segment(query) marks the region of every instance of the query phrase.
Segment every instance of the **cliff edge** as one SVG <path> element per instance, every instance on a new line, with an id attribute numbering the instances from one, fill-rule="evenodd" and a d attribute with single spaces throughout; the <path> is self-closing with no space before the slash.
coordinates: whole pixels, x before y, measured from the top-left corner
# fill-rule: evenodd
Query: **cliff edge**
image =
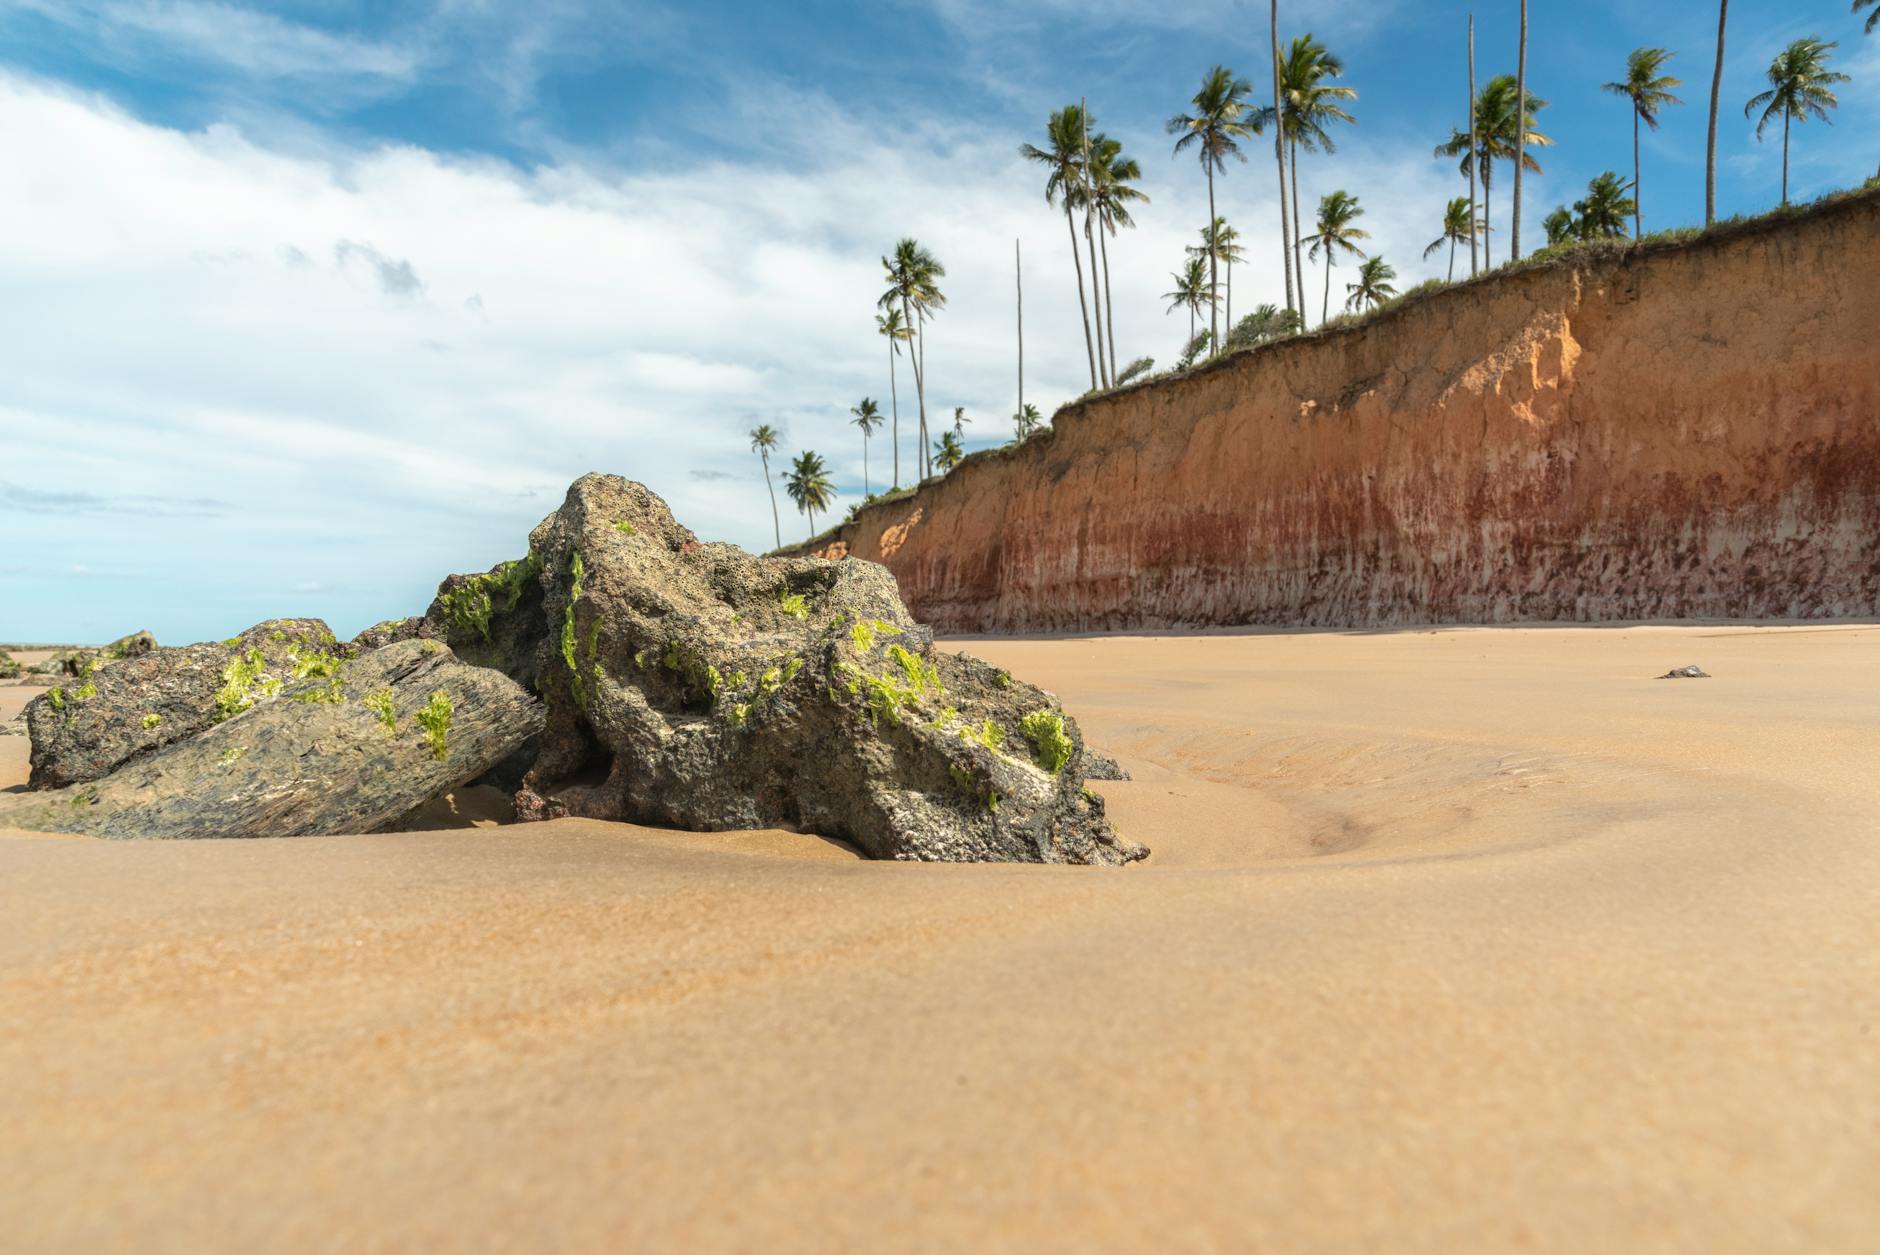
<path id="1" fill-rule="evenodd" d="M 911 496 L 864 508 L 854 520 L 799 552 L 864 558 L 889 566 L 913 615 L 951 633 L 1260 624 L 1334 627 L 1663 618 L 1830 618 L 1880 615 L 1880 194 L 1853 194 L 1798 215 L 1722 228 L 1682 243 L 1640 246 L 1521 267 L 1410 299 L 1366 322 L 1230 355 L 1201 368 L 1082 400 L 1059 412 L 1051 433 L 978 456 Z"/>

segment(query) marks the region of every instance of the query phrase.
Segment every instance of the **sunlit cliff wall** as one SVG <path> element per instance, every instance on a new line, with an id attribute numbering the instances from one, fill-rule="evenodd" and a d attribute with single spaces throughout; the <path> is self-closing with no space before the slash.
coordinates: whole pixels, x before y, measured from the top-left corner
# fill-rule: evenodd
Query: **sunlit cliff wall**
<path id="1" fill-rule="evenodd" d="M 1066 408 L 1050 436 L 979 457 L 911 498 L 870 508 L 814 551 L 886 563 L 916 615 L 949 632 L 1256 624 L 1334 626 L 1688 617 L 1868 617 L 1880 613 L 1880 198 L 1867 194 L 1795 219 L 1732 229 L 1694 242 L 1504 274 L 1405 303 L 1369 324 L 1234 356 L 1177 379 L 1154 381 Z"/>

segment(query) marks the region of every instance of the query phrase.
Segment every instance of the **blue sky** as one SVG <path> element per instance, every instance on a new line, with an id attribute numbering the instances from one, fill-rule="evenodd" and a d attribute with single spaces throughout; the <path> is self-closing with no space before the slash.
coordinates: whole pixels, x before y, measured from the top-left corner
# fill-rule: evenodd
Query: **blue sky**
<path id="1" fill-rule="evenodd" d="M 846 509 L 863 487 L 862 448 L 846 412 L 864 394 L 888 404 L 887 353 L 871 322 L 881 254 L 903 233 L 919 236 L 947 263 L 949 303 L 929 341 L 930 419 L 966 406 L 969 447 L 1004 439 L 1013 402 L 1011 240 L 1026 246 L 1027 396 L 1049 411 L 1086 385 L 1066 233 L 1015 147 L 1038 136 L 1046 112 L 1079 95 L 1141 161 L 1152 202 L 1111 250 L 1120 352 L 1173 358 L 1187 327 L 1158 297 L 1207 211 L 1197 166 L 1171 157 L 1162 125 L 1217 60 L 1259 77 L 1266 7 L 1224 0 L 750 4 L 468 0 L 0 0 L 0 290 L 0 639 L 101 639 L 147 625 L 168 642 L 221 637 L 270 614 L 321 614 L 342 632 L 424 607 L 439 576 L 515 556 L 573 476 L 594 468 L 645 480 L 701 535 L 766 548 L 773 527 L 761 475 L 741 433 L 763 421 L 832 462 Z M 1419 256 L 1459 178 L 1428 153 L 1461 118 L 1465 4 L 1282 0 L 1282 34 L 1311 29 L 1345 58 L 1360 123 L 1303 170 L 1305 200 L 1341 186 L 1365 202 L 1374 245 L 1410 284 L 1441 270 Z M 1538 243 L 1540 215 L 1631 157 L 1627 106 L 1597 90 L 1642 43 L 1673 48 L 1686 102 L 1644 148 L 1647 229 L 1699 220 L 1714 4 L 1533 1 L 1530 77 L 1556 148 L 1543 153 L 1525 243 Z M 1798 197 L 1856 183 L 1880 166 L 1880 38 L 1865 38 L 1844 0 L 1736 0 L 1726 63 L 1719 194 L 1723 213 L 1760 211 L 1776 200 L 1780 143 L 1756 144 L 1741 111 L 1774 51 L 1800 34 L 1836 39 L 1847 84 L 1836 124 L 1798 130 L 1792 179 Z M 1236 306 L 1279 297 L 1270 164 L 1255 151 L 1220 184 L 1221 209 L 1255 245 L 1235 280 Z M 1476 4 L 1480 77 L 1514 68 L 1514 0 Z M 911 379 L 901 370 L 904 462 L 911 462 Z M 878 438 L 870 472 L 877 488 L 889 467 Z"/>

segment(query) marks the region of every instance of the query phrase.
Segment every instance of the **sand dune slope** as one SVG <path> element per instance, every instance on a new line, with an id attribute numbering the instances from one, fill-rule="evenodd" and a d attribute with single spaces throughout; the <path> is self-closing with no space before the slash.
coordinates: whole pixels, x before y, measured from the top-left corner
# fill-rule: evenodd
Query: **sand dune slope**
<path id="1" fill-rule="evenodd" d="M 1880 1210 L 1880 630 L 1679 628 L 958 642 L 1058 692 L 1138 779 L 1102 787 L 1127 834 L 1156 848 L 1149 863 L 1124 869 L 887 865 L 798 834 L 685 835 L 590 823 L 285 841 L 150 844 L 1 838 L 0 1243 L 22 1249 L 545 1247 L 693 1250 L 1870 1250 Z M 1673 683 L 1645 677 L 1695 660 L 1717 678 Z"/>

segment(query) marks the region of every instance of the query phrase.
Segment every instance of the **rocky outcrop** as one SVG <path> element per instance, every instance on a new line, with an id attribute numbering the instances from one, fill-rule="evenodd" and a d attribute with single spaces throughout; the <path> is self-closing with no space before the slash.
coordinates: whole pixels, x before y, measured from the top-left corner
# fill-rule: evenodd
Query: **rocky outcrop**
<path id="1" fill-rule="evenodd" d="M 140 631 L 120 638 L 101 648 L 81 648 L 58 651 L 34 667 L 34 672 L 45 675 L 67 677 L 81 680 L 103 667 L 124 659 L 144 656 L 158 647 L 154 636 L 147 631 Z"/>
<path id="2" fill-rule="evenodd" d="M 425 617 L 424 633 L 446 639 L 463 658 L 499 668 L 544 696 L 548 726 L 516 802 L 524 818 L 576 815 L 714 830 L 789 825 L 850 841 L 872 857 L 956 861 L 992 860 L 1117 864 L 1146 853 L 1116 836 L 1097 797 L 1084 790 L 1084 746 L 1076 724 L 1051 696 L 974 658 L 939 653 L 903 605 L 886 570 L 868 563 L 754 558 L 732 546 L 700 543 L 648 489 L 614 476 L 588 475 L 575 483 L 562 507 L 532 532 L 528 556 L 478 576 L 451 576 Z"/>
<path id="3" fill-rule="evenodd" d="M 1416 297 L 1366 323 L 1229 356 L 1209 366 L 1068 406 L 1049 433 L 1008 451 L 979 455 L 912 497 L 866 508 L 815 552 L 886 563 L 914 615 L 946 632 L 1072 630 L 1250 624 L 1356 627 L 1435 622 L 1590 621 L 1676 617 L 1771 618 L 1873 617 L 1880 607 L 1880 361 L 1871 330 L 1880 320 L 1880 195 L 1867 193 L 1800 216 L 1722 229 L 1693 241 L 1526 268 Z"/>
<path id="4" fill-rule="evenodd" d="M 312 673 L 287 677 L 234 714 L 93 782 L 0 800 L 0 826 L 114 837 L 241 837 L 373 832 L 396 826 L 425 803 L 493 768 L 542 728 L 541 708 L 520 686 L 496 671 L 464 664 L 436 641 L 407 640 Z"/>
<path id="5" fill-rule="evenodd" d="M 69 682 L 50 689 L 27 706 L 26 715 L 33 744 L 30 785 L 34 788 L 56 788 L 98 779 L 162 747 L 190 737 L 279 693 L 290 681 L 330 677 L 350 651 L 338 646 L 326 624 L 318 619 L 269 620 L 221 643 L 141 650 L 109 659 L 109 648 L 80 663 Z"/>
<path id="6" fill-rule="evenodd" d="M 0 680 L 10 680 L 19 678 L 23 672 L 24 668 L 4 650 L 0 650 Z"/>

